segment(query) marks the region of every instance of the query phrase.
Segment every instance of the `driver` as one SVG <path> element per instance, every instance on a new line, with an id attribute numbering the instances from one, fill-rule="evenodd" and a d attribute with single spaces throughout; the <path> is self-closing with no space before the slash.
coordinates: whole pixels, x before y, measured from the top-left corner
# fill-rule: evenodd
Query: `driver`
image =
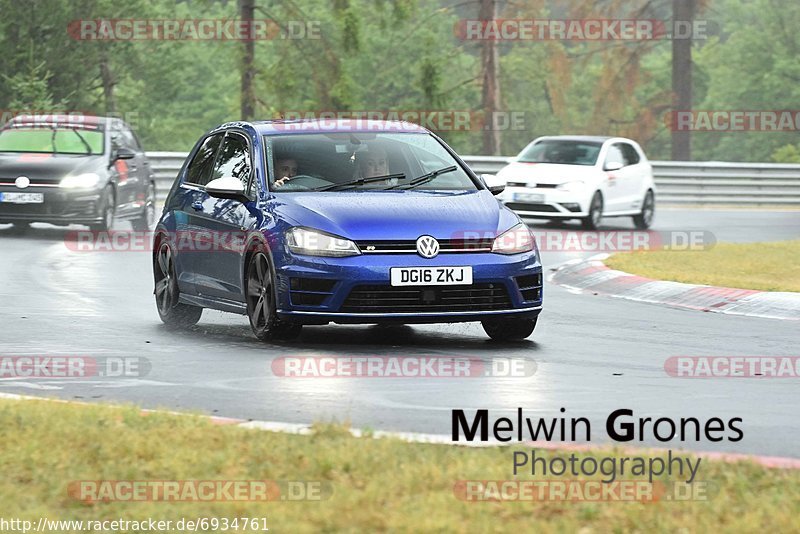
<path id="1" fill-rule="evenodd" d="M 276 176 L 280 177 L 279 179 L 274 181 L 273 186 L 277 188 L 282 186 L 293 178 L 298 175 L 298 165 L 295 159 L 287 157 L 283 157 L 276 160 L 275 168 Z"/>

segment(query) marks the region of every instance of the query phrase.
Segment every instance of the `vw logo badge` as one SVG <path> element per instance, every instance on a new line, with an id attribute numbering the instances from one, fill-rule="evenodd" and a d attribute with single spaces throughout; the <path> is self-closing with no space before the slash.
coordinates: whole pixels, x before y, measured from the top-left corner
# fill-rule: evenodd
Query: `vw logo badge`
<path id="1" fill-rule="evenodd" d="M 418 238 L 416 245 L 417 251 L 419 255 L 425 258 L 432 258 L 438 255 L 440 248 L 439 242 L 433 237 L 425 235 Z"/>
<path id="2" fill-rule="evenodd" d="M 30 182 L 31 183 L 29 178 L 25 176 L 18 176 L 20 177 L 16 178 L 15 183 L 16 187 L 20 189 L 24 189 L 30 186 Z"/>

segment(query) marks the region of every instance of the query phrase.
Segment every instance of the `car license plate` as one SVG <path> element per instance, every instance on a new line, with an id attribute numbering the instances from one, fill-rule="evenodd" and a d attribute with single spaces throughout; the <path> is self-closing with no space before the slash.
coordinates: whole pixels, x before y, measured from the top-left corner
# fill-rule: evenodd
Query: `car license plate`
<path id="1" fill-rule="evenodd" d="M 514 201 L 518 202 L 541 203 L 545 201 L 545 194 L 527 193 L 514 193 Z"/>
<path id="2" fill-rule="evenodd" d="M 467 285 L 472 284 L 472 266 L 465 266 L 463 267 L 412 267 L 390 268 L 391 286 L 432 285 Z"/>
<path id="3" fill-rule="evenodd" d="M 10 193 L 0 193 L 0 202 L 8 203 L 27 204 L 36 204 L 45 202 L 43 193 L 18 193 L 12 192 Z"/>

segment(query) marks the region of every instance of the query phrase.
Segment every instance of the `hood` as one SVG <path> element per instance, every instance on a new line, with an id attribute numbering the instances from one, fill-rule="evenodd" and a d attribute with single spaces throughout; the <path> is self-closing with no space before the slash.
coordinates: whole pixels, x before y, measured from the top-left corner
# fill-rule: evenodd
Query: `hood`
<path id="1" fill-rule="evenodd" d="M 397 190 L 393 191 L 365 191 L 313 193 L 287 193 L 276 195 L 276 210 L 281 217 L 292 220 L 297 225 L 318 229 L 354 240 L 414 240 L 423 235 L 430 235 L 438 239 L 453 239 L 462 236 L 464 232 L 495 232 L 504 231 L 517 223 L 518 219 L 511 211 L 503 207 L 488 190 L 462 192 L 412 191 Z"/>
<path id="2" fill-rule="evenodd" d="M 102 155 L 85 156 L 81 155 L 61 155 L 30 153 L 0 153 L 0 181 L 8 181 L 13 182 L 18 176 L 27 176 L 33 184 L 57 184 L 68 174 L 73 173 L 90 172 L 102 169 L 105 159 Z"/>
<path id="3" fill-rule="evenodd" d="M 552 184 L 556 185 L 570 181 L 587 179 L 592 176 L 596 176 L 598 171 L 595 166 L 572 165 L 562 164 L 514 162 L 500 170 L 496 176 L 506 182 L 517 182 L 529 184 Z"/>

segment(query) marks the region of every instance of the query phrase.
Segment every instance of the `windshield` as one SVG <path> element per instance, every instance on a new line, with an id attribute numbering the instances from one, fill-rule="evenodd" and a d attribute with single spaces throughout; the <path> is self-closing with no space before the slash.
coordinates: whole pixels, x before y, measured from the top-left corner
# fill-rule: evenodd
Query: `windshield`
<path id="1" fill-rule="evenodd" d="M 554 140 L 542 140 L 528 147 L 519 155 L 518 161 L 523 162 L 548 163 L 591 166 L 595 164 L 602 145 L 601 143 L 582 141 Z"/>
<path id="2" fill-rule="evenodd" d="M 37 127 L 35 128 L 8 128 L 0 131 L 0 152 L 45 153 L 72 154 L 102 154 L 104 145 L 104 135 L 102 131 L 65 128 L 52 129 L 48 128 Z"/>
<path id="3" fill-rule="evenodd" d="M 450 191 L 477 190 L 476 186 L 464 170 L 435 137 L 424 133 L 315 133 L 264 137 L 269 147 L 269 161 L 270 189 L 276 192 L 367 190 L 400 190 L 404 189 Z"/>

